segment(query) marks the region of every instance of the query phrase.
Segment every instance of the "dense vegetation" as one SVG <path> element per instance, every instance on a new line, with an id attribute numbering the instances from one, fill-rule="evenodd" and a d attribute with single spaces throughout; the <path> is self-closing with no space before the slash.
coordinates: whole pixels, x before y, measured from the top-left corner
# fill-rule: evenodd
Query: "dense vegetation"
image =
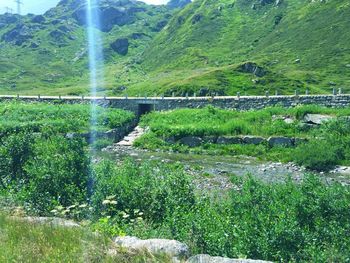
<path id="1" fill-rule="evenodd" d="M 293 161 L 308 168 L 320 171 L 329 169 L 338 164 L 348 164 L 350 159 L 350 123 L 346 117 L 350 115 L 350 108 L 338 109 L 325 108 L 311 105 L 287 109 L 276 107 L 255 111 L 240 112 L 231 110 L 222 110 L 211 107 L 203 109 L 183 109 L 166 112 L 154 112 L 142 118 L 142 125 L 149 127 L 151 131 L 135 142 L 136 146 L 149 149 L 175 150 L 182 152 L 204 152 L 210 154 L 217 154 L 246 155 L 278 161 Z M 271 147 L 265 143 L 258 145 L 218 145 L 204 142 L 200 147 L 190 148 L 180 143 L 168 142 L 170 137 L 176 140 L 186 136 L 219 136 L 221 135 L 256 135 L 265 137 L 272 136 L 302 137 L 308 139 L 308 143 L 300 144 L 295 148 Z M 307 113 L 320 114 L 326 114 L 337 118 L 321 125 L 311 127 L 302 121 Z M 292 122 L 285 122 L 286 116 Z"/>
<path id="2" fill-rule="evenodd" d="M 0 206 L 11 215 L 15 207 L 30 215 L 55 216 L 86 222 L 88 229 L 64 229 L 57 227 L 32 225 L 0 216 L 0 259 L 51 261 L 53 257 L 59 261 L 70 260 L 93 262 L 110 262 L 114 260 L 121 262 L 142 262 L 149 257 L 156 262 L 169 262 L 165 256 L 151 256 L 142 252 L 138 254 L 119 253 L 113 256 L 105 253 L 111 245 L 104 236 L 96 236 L 90 231 L 98 231 L 109 236 L 124 235 L 133 235 L 143 238 L 158 237 L 175 239 L 187 243 L 193 253 L 205 253 L 235 258 L 242 257 L 280 261 L 346 262 L 350 260 L 350 188 L 335 182 L 329 185 L 312 175 L 306 175 L 300 184 L 286 178 L 284 182 L 264 183 L 248 175 L 241 178 L 231 174 L 232 188 L 224 192 L 214 192 L 198 191 L 193 177 L 186 173 L 182 164 L 168 164 L 148 161 L 139 163 L 129 160 L 122 160 L 117 163 L 106 160 L 92 160 L 87 143 L 82 138 L 68 138 L 58 133 L 41 129 L 40 134 L 15 128 L 0 138 Z M 332 163 L 334 158 L 349 160 L 349 122 L 330 122 L 317 128 L 319 139 L 310 137 L 310 142 L 295 149 L 295 153 L 302 162 L 312 162 L 316 157 L 319 165 Z M 224 111 L 208 108 L 187 115 L 192 121 L 193 129 L 186 127 L 187 131 L 203 131 L 203 127 L 196 129 L 196 119 L 203 123 L 202 113 L 208 124 L 215 124 L 214 118 L 220 124 L 220 116 L 239 118 L 235 112 Z M 249 119 L 261 119 L 266 125 L 273 114 L 282 113 L 282 109 L 268 109 L 254 113 L 242 113 L 242 122 L 246 122 L 247 130 L 266 131 L 263 127 L 259 130 Z M 348 114 L 348 109 L 338 110 L 309 107 L 287 110 L 288 114 L 299 119 L 307 112 L 321 112 L 342 116 Z M 48 106 L 34 104 L 25 109 L 42 109 L 26 116 L 35 119 L 40 112 L 47 114 Z M 173 115 L 174 128 L 181 127 L 181 110 L 163 114 Z M 161 118 L 153 112 L 155 122 L 153 127 L 170 127 L 168 123 L 162 126 Z M 226 134 L 227 130 L 211 129 L 212 134 Z M 145 124 L 152 121 L 147 116 L 142 120 Z M 312 131 L 304 133 L 311 136 Z M 17 117 L 18 111 L 12 111 Z M 12 104 L 4 104 L 11 108 Z"/>
<path id="3" fill-rule="evenodd" d="M 242 178 L 232 177 L 232 183 L 236 186 L 225 196 L 220 195 L 216 198 L 203 192 L 197 195 L 191 177 L 185 174 L 181 165 L 170 165 L 151 163 L 136 164 L 127 160 L 117 166 L 112 162 L 104 161 L 94 166 L 90 172 L 85 171 L 80 176 L 82 182 L 90 177 L 93 181 L 90 188 L 85 184 L 69 183 L 69 171 L 72 167 L 62 159 L 52 160 L 49 153 L 45 162 L 37 166 L 37 176 L 31 178 L 31 182 L 22 182 L 22 190 L 7 189 L 3 197 L 12 200 L 19 198 L 26 208 L 33 207 L 42 214 L 50 214 L 78 219 L 91 218 L 91 228 L 113 236 L 122 234 L 135 235 L 145 238 L 152 237 L 174 238 L 189 244 L 193 253 L 206 253 L 231 257 L 244 257 L 274 260 L 294 261 L 347 261 L 350 253 L 349 215 L 350 188 L 337 183 L 326 185 L 314 176 L 306 177 L 300 185 L 288 180 L 284 183 L 265 184 L 250 177 Z M 64 179 L 52 173 L 42 176 L 41 169 L 56 163 L 61 163 L 60 171 L 68 174 Z M 78 187 L 69 200 L 59 197 L 73 187 Z M 48 192 L 47 198 L 35 199 L 42 192 Z M 80 161 L 81 156 L 68 159 Z M 55 182 L 50 184 L 42 184 L 46 181 Z M 64 189 L 55 181 L 63 183 Z M 25 192 L 26 199 L 20 199 Z"/>
<path id="4" fill-rule="evenodd" d="M 105 0 L 100 2 L 102 17 L 102 27 L 98 31 L 103 39 L 105 83 L 97 90 L 101 94 L 162 94 L 206 94 L 212 92 L 235 95 L 238 90 L 243 94 L 263 94 L 265 90 L 277 90 L 281 93 L 292 93 L 296 89 L 303 93 L 307 87 L 312 93 L 330 93 L 333 86 L 348 91 L 350 70 L 349 43 L 349 3 L 345 0 L 322 1 L 298 0 L 270 1 L 250 0 L 197 0 L 180 10 L 175 10 L 167 6 L 151 6 L 140 2 L 125 0 Z M 85 9 L 83 1 L 75 0 L 60 1 L 60 3 L 41 17 L 30 15 L 20 17 L 16 15 L 7 14 L 0 16 L 0 87 L 0 93 L 53 94 L 77 94 L 88 93 L 88 78 L 86 40 L 83 17 Z M 121 51 L 113 47 L 113 43 L 120 43 Z M 120 14 L 121 8 L 127 12 Z"/>
<path id="5" fill-rule="evenodd" d="M 90 130 L 101 131 L 105 131 L 122 126 L 129 122 L 135 117 L 133 113 L 117 109 L 105 108 L 98 106 L 95 108 L 96 120 L 95 126 L 91 128 L 91 109 L 89 105 L 82 105 L 76 104 L 72 105 L 62 104 L 58 100 L 56 104 L 49 104 L 33 102 L 34 103 L 24 103 L 20 101 L 15 101 L 13 102 L 0 102 L 0 134 L 11 133 L 15 131 L 29 131 L 36 132 L 49 131 L 57 133 L 78 132 L 86 132 Z"/>

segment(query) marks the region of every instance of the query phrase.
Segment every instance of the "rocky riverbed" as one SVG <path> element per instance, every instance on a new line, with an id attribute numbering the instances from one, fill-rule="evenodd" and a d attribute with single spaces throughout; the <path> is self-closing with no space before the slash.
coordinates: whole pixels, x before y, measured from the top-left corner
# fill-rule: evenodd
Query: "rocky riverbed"
<path id="1" fill-rule="evenodd" d="M 193 176 L 197 190 L 227 190 L 232 188 L 231 176 L 242 176 L 251 175 L 266 182 L 280 182 L 285 180 L 290 177 L 296 182 L 300 182 L 303 178 L 305 173 L 312 173 L 304 168 L 291 163 L 268 162 L 259 160 L 256 158 L 244 156 L 219 156 L 192 154 L 188 153 L 184 154 L 172 152 L 158 152 L 134 148 L 135 147 L 115 144 L 103 149 L 103 156 L 118 162 L 126 157 L 132 158 L 137 161 L 152 160 L 167 163 L 174 163 L 178 162 L 184 165 L 186 172 Z M 350 167 L 339 167 L 328 173 L 318 173 L 327 183 L 331 183 L 337 181 L 343 184 L 350 184 Z"/>

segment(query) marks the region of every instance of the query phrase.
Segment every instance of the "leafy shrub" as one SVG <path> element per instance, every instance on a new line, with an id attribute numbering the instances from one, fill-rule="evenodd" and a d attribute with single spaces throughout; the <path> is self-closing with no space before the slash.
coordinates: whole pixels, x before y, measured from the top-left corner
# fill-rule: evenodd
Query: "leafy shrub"
<path id="1" fill-rule="evenodd" d="M 95 168 L 94 189 L 92 197 L 92 202 L 95 216 L 98 217 L 102 214 L 112 216 L 118 216 L 119 212 L 123 212 L 128 211 L 129 216 L 134 214 L 133 211 L 142 211 L 143 217 L 156 223 L 162 222 L 163 219 L 178 207 L 181 207 L 186 210 L 194 203 L 194 194 L 189 179 L 183 172 L 181 168 L 175 165 L 159 165 L 148 163 L 138 165 L 130 161 L 126 161 L 121 165 L 117 167 L 111 162 L 104 161 Z M 115 196 L 117 203 L 113 208 L 102 203 L 109 196 Z"/>
<path id="2" fill-rule="evenodd" d="M 291 261 L 324 262 L 328 261 L 343 262 L 350 260 L 350 238 L 348 231 L 350 224 L 350 189 L 339 184 L 328 186 L 324 184 L 314 176 L 307 176 L 299 186 L 291 181 L 284 183 L 265 184 L 250 177 L 234 183 L 240 190 L 232 190 L 229 198 L 215 202 L 210 198 L 202 198 L 196 201 L 196 206 L 189 212 L 184 212 L 177 208 L 163 226 L 162 232 L 168 233 L 169 237 L 184 241 L 191 246 L 194 253 L 207 253 L 212 255 L 227 256 L 232 258 L 243 257 L 287 262 Z"/>
<path id="3" fill-rule="evenodd" d="M 52 209 L 58 205 L 66 206 L 85 201 L 87 197 L 90 159 L 87 156 L 83 141 L 80 139 L 69 140 L 60 136 L 56 136 L 45 139 L 37 140 L 34 146 L 33 155 L 27 162 L 24 167 L 28 181 L 22 190 L 21 194 L 25 202 L 29 204 L 31 208 L 38 212 L 44 213 Z"/>
<path id="4" fill-rule="evenodd" d="M 337 154 L 337 147 L 331 143 L 327 141 L 323 140 L 315 140 L 300 146 L 294 152 L 294 157 L 293 155 L 294 160 L 297 164 L 305 166 L 306 168 L 318 171 L 322 171 L 329 170 L 335 166 L 340 160 Z"/>
<path id="5" fill-rule="evenodd" d="M 19 133 L 12 134 L 7 137 L 2 138 L 0 146 L 0 184 L 3 188 L 7 188 L 11 186 L 18 188 L 24 183 L 28 181 L 24 168 L 25 163 L 32 157 L 32 145 L 34 141 L 33 135 L 25 132 L 21 132 Z"/>

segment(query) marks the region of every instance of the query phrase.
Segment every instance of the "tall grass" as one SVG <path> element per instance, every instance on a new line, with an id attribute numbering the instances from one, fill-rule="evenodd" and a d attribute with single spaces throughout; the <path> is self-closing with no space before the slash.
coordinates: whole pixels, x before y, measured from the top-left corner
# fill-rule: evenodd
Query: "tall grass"
<path id="1" fill-rule="evenodd" d="M 0 102 L 0 133 L 5 133 L 22 130 L 29 130 L 33 132 L 39 132 L 49 130 L 62 133 L 67 132 L 85 132 L 90 129 L 99 130 L 106 130 L 118 127 L 129 122 L 135 117 L 133 113 L 117 109 L 97 107 L 97 123 L 96 127 L 90 127 L 90 112 L 91 110 L 89 105 L 84 105 L 74 104 L 76 105 L 60 104 L 32 103 L 13 102 Z"/>
<path id="2" fill-rule="evenodd" d="M 164 255 L 152 255 L 146 251 L 127 252 L 116 247 L 109 238 L 101 234 L 97 234 L 86 228 L 69 228 L 51 225 L 28 223 L 22 220 L 11 219 L 0 213 L 0 262 L 23 262 L 34 263 L 55 262 L 59 263 L 64 262 L 79 262 L 83 263 L 102 262 L 116 262 L 125 263 L 136 262 L 134 263 L 149 262 L 153 263 L 160 262 L 170 262 L 170 259 Z M 116 253 L 108 253 L 111 250 Z"/>
<path id="3" fill-rule="evenodd" d="M 301 127 L 298 121 L 303 118 L 305 114 L 310 113 L 329 114 L 339 116 L 350 116 L 350 108 L 340 109 L 332 109 L 312 105 L 310 106 L 304 106 L 288 109 L 279 107 L 275 107 L 253 111 L 244 111 L 226 110 L 210 107 L 202 109 L 182 109 L 165 112 L 156 112 L 146 115 L 142 120 L 142 125 L 150 127 L 151 131 L 155 133 L 159 136 L 186 136 L 193 135 L 197 136 L 216 135 L 255 135 L 268 136 L 272 135 L 293 136 L 306 136 L 307 132 Z M 278 118 L 278 116 L 287 116 L 295 118 L 296 122 L 289 124 L 285 123 L 284 121 Z"/>

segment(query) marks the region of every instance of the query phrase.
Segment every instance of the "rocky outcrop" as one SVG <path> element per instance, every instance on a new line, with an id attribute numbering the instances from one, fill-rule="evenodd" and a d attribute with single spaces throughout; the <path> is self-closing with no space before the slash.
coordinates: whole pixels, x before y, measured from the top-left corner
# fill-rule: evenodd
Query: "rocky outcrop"
<path id="1" fill-rule="evenodd" d="M 253 74 L 258 77 L 262 77 L 266 75 L 267 73 L 267 72 L 264 68 L 257 65 L 256 63 L 252 62 L 248 62 L 244 63 L 238 67 L 238 71 L 245 73 L 249 73 Z"/>
<path id="2" fill-rule="evenodd" d="M 34 16 L 31 20 L 32 23 L 37 23 L 41 24 L 39 23 L 44 23 L 46 20 L 44 16 L 42 15 L 36 15 L 38 16 Z"/>
<path id="3" fill-rule="evenodd" d="M 129 47 L 129 40 L 126 38 L 121 38 L 119 39 L 118 39 L 112 43 L 110 45 L 113 50 L 119 54 L 124 56 L 127 55 Z"/>
<path id="4" fill-rule="evenodd" d="M 201 254 L 192 257 L 187 260 L 186 263 L 267 263 L 268 261 L 255 260 L 247 259 L 235 259 L 220 257 L 213 257 L 209 255 L 205 254 Z"/>
<path id="5" fill-rule="evenodd" d="M 154 239 L 142 240 L 135 237 L 126 236 L 124 237 L 118 237 L 114 240 L 117 245 L 123 248 L 135 250 L 143 250 L 145 249 L 152 253 L 159 254 L 166 254 L 169 256 L 181 259 L 188 257 L 190 253 L 189 251 L 189 247 L 185 244 L 175 240 L 158 239 Z"/>
<path id="6" fill-rule="evenodd" d="M 6 13 L 2 15 L 0 15 L 0 24 L 3 24 L 7 25 L 17 23 L 19 19 L 19 16 L 17 15 Z"/>
<path id="7" fill-rule="evenodd" d="M 118 3 L 102 5 L 93 8 L 92 12 L 98 15 L 95 17 L 100 17 L 100 22 L 94 18 L 92 22 L 94 26 L 104 32 L 108 32 L 112 29 L 114 25 L 122 26 L 128 24 L 132 24 L 135 20 L 137 13 L 146 10 L 141 6 L 137 6 L 135 1 L 131 1 L 125 0 L 127 1 L 119 1 Z M 87 21 L 86 20 L 86 6 L 82 6 L 82 7 L 76 10 L 73 14 L 74 19 L 78 22 L 79 25 L 86 25 Z"/>
<path id="8" fill-rule="evenodd" d="M 32 28 L 31 28 L 26 25 L 22 24 L 17 24 L 16 27 L 7 32 L 2 36 L 2 40 L 9 43 L 13 43 L 16 45 L 20 46 L 25 42 L 28 40 L 33 38 L 33 32 Z"/>
<path id="9" fill-rule="evenodd" d="M 162 20 L 158 22 L 152 29 L 154 32 L 159 32 L 167 25 L 168 21 L 169 20 Z"/>

